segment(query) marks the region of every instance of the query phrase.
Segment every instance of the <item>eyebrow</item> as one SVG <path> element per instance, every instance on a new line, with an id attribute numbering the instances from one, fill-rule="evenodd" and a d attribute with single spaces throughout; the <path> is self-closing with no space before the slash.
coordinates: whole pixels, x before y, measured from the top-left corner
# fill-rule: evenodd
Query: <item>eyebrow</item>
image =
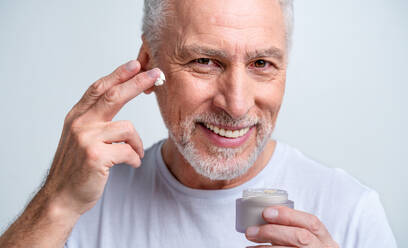
<path id="1" fill-rule="evenodd" d="M 183 47 L 179 47 L 176 51 L 177 56 L 184 59 L 190 57 L 194 55 L 202 55 L 208 57 L 213 57 L 228 58 L 229 54 L 221 50 L 216 49 L 208 47 L 197 45 L 188 45 Z"/>
<path id="2" fill-rule="evenodd" d="M 279 60 L 280 61 L 282 61 L 284 57 L 284 54 L 282 50 L 278 48 L 274 47 L 272 47 L 267 49 L 261 50 L 256 50 L 253 52 L 247 52 L 246 55 L 247 60 L 252 60 L 257 58 L 268 57 L 272 57 Z"/>
<path id="3" fill-rule="evenodd" d="M 195 45 L 187 45 L 176 49 L 176 53 L 178 57 L 184 59 L 192 57 L 194 55 L 202 55 L 206 57 L 216 57 L 226 59 L 233 56 L 228 53 L 224 51 L 210 47 L 202 46 L 194 44 Z M 277 59 L 282 62 L 284 55 L 282 50 L 275 47 L 271 47 L 267 49 L 257 50 L 250 52 L 246 51 L 246 60 L 252 60 L 257 58 L 268 57 L 272 57 Z"/>

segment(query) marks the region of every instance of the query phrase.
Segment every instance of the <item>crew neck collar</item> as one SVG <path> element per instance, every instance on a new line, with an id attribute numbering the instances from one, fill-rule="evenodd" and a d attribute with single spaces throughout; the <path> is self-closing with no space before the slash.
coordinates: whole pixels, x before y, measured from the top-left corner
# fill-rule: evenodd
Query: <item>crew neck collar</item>
<path id="1" fill-rule="evenodd" d="M 157 165 L 158 165 L 159 172 L 165 180 L 169 187 L 179 192 L 192 198 L 213 199 L 218 199 L 235 198 L 240 197 L 244 189 L 253 188 L 258 188 L 263 186 L 264 180 L 263 180 L 267 175 L 268 181 L 272 178 L 270 177 L 275 178 L 277 173 L 278 168 L 282 162 L 285 154 L 286 146 L 280 142 L 276 141 L 276 146 L 271 158 L 265 168 L 250 180 L 242 184 L 232 188 L 224 189 L 211 190 L 197 189 L 191 188 L 186 186 L 180 182 L 173 176 L 164 162 L 161 152 L 162 147 L 165 141 L 166 140 L 162 140 L 156 147 L 155 152 L 154 150 Z"/>

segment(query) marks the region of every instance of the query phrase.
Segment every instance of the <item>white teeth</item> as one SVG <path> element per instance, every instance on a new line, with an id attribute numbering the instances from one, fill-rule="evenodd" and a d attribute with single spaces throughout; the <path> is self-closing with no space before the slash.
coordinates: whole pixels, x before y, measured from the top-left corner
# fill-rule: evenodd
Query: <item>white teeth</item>
<path id="1" fill-rule="evenodd" d="M 244 135 L 249 131 L 249 127 L 238 130 L 226 130 L 210 124 L 206 123 L 204 125 L 209 129 L 218 135 L 230 138 L 236 138 L 240 137 Z"/>
<path id="2" fill-rule="evenodd" d="M 239 132 L 239 136 L 241 136 L 245 133 L 244 130 L 245 129 L 241 129 Z"/>

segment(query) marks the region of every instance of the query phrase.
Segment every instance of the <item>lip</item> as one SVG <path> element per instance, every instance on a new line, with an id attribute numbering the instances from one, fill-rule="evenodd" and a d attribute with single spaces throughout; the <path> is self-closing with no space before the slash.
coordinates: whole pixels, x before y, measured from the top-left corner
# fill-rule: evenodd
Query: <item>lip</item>
<path id="1" fill-rule="evenodd" d="M 244 135 L 240 137 L 236 138 L 231 138 L 223 137 L 219 135 L 216 134 L 201 124 L 198 124 L 199 128 L 201 128 L 211 142 L 215 145 L 219 147 L 230 148 L 235 148 L 240 146 L 244 144 L 249 138 L 254 131 L 255 127 L 255 126 L 250 127 L 249 131 Z M 221 126 L 216 125 L 220 128 Z M 235 130 L 237 129 L 233 129 L 231 130 Z"/>

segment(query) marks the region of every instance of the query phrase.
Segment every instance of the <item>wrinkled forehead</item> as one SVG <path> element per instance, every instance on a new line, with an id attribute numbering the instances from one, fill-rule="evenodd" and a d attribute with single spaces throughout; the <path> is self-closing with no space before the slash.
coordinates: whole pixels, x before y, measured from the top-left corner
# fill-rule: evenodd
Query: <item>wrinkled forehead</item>
<path id="1" fill-rule="evenodd" d="M 174 15 L 168 29 L 167 37 L 169 42 L 174 42 L 175 47 L 191 46 L 197 44 L 203 44 L 207 46 L 220 48 L 232 54 L 238 54 L 249 51 L 266 49 L 271 47 L 276 47 L 285 52 L 285 30 L 283 14 L 278 0 L 183 0 L 173 1 L 173 11 Z"/>

